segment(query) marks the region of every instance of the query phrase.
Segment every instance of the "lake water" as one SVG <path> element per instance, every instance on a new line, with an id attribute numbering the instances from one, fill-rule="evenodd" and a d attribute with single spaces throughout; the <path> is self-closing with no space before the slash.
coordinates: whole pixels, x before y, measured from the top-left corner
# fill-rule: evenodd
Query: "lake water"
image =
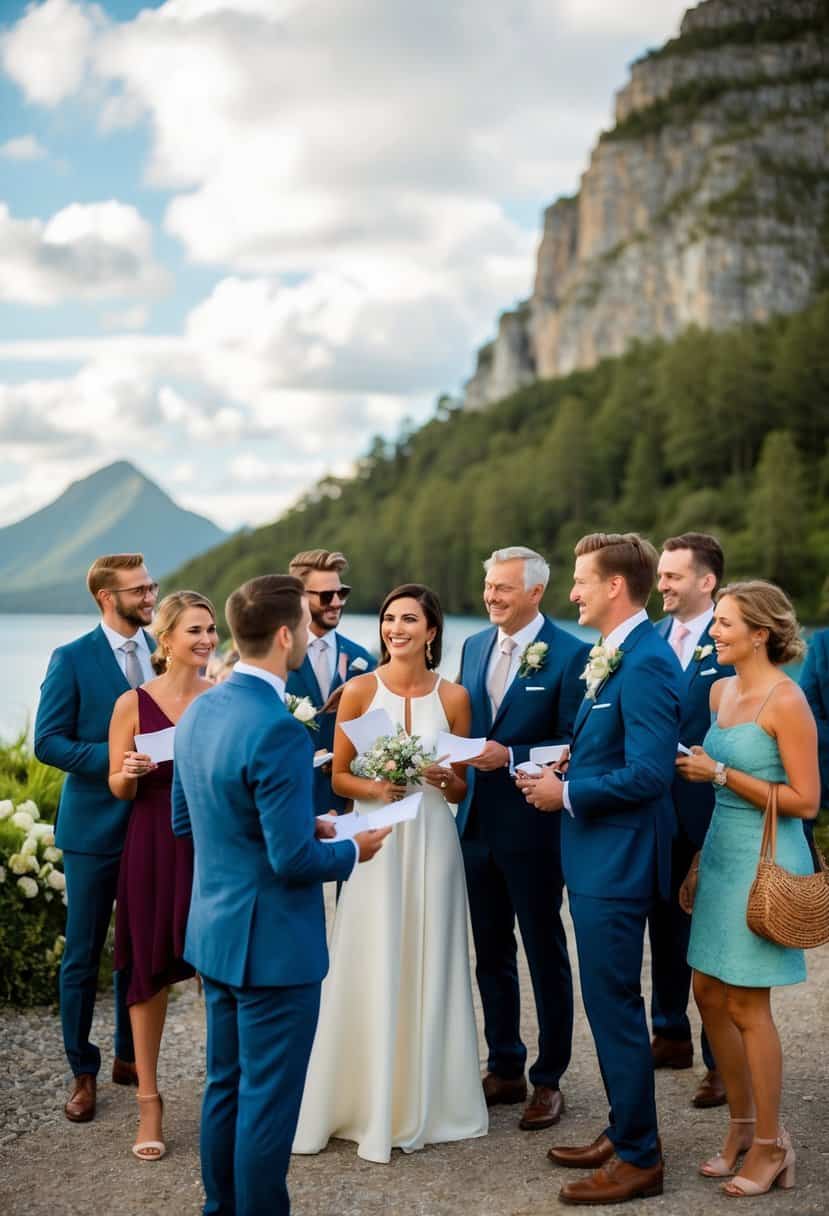
<path id="1" fill-rule="evenodd" d="M 0 666 L 3 694 L 0 700 L 0 740 L 7 740 L 33 725 L 41 684 L 52 650 L 94 628 L 100 619 L 95 615 L 0 615 Z M 465 638 L 488 623 L 483 618 L 449 617 L 445 622 L 443 656 L 440 670 L 446 678 L 454 679 L 458 672 L 461 649 Z M 369 615 L 348 614 L 342 631 L 374 653 L 378 651 L 378 629 L 376 617 Z M 559 621 L 563 627 L 576 634 L 592 640 L 596 632 L 581 629 L 571 621 Z"/>

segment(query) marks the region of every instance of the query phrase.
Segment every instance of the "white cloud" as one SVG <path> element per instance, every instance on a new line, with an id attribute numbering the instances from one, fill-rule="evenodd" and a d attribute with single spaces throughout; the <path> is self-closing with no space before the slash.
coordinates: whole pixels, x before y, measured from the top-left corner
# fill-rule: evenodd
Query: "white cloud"
<path id="1" fill-rule="evenodd" d="M 55 106 L 79 89 L 84 81 L 96 36 L 105 28 L 106 19 L 98 5 L 86 3 L 78 4 L 68 0 L 47 0 L 43 4 L 30 3 L 21 19 L 0 41 L 0 60 L 6 72 L 23 90 L 28 100 L 46 106 Z"/>
<path id="2" fill-rule="evenodd" d="M 145 305 L 137 304 L 123 310 L 104 314 L 101 318 L 101 326 L 106 330 L 123 330 L 130 331 L 143 329 L 148 322 L 149 312 Z"/>
<path id="3" fill-rule="evenodd" d="M 5 204 L 0 203 L 0 300 L 36 305 L 52 305 L 67 299 L 97 299 L 160 293 L 168 286 L 170 276 L 152 258 L 152 229 L 133 206 L 110 200 L 98 203 L 69 205 L 47 220 L 14 218 Z"/>
<path id="4" fill-rule="evenodd" d="M 628 36 L 639 36 L 656 45 L 677 33 L 680 21 L 685 11 L 694 6 L 693 0 L 639 0 L 635 3 L 626 3 L 619 0 L 560 0 L 563 19 L 566 24 L 575 30 L 596 33 L 616 33 Z"/>
<path id="5" fill-rule="evenodd" d="M 41 159 L 47 155 L 47 150 L 32 133 L 10 139 L 0 146 L 0 156 L 8 159 L 22 161 Z"/>

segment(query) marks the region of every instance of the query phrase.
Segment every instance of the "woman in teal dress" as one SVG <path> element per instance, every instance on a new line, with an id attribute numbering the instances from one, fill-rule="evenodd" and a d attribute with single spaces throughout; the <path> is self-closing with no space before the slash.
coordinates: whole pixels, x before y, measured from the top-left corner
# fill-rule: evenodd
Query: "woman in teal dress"
<path id="1" fill-rule="evenodd" d="M 770 783 L 778 783 L 777 862 L 794 873 L 808 874 L 813 868 L 802 821 L 816 815 L 820 792 L 816 728 L 808 705 L 798 685 L 781 671 L 781 665 L 800 657 L 804 650 L 792 605 L 781 590 L 765 581 L 733 583 L 719 593 L 712 632 L 720 663 L 733 665 L 736 675 L 716 682 L 711 691 L 712 725 L 702 745 L 676 762 L 681 775 L 690 781 L 711 781 L 717 786 L 714 815 L 701 852 L 695 859 L 679 895 L 684 910 L 693 912 L 688 960 L 694 971 L 694 994 L 727 1092 L 731 1121 L 723 1150 L 699 1168 L 704 1176 L 731 1179 L 722 1185 L 727 1196 L 738 1197 L 765 1193 L 774 1185 L 793 1186 L 795 1152 L 779 1121 L 783 1055 L 770 1004 L 770 987 L 801 982 L 807 977 L 803 951 L 780 946 L 754 934 L 746 925 L 746 904 L 758 861 L 764 814 Z M 746 1153 L 738 1178 L 733 1176 L 740 1154 Z"/>

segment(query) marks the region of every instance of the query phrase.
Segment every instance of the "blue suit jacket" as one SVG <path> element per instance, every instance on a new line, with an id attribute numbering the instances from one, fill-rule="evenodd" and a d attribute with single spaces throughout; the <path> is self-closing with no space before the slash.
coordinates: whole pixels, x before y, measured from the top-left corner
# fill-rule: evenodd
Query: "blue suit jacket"
<path id="1" fill-rule="evenodd" d="M 708 626 L 700 637 L 699 647 L 712 646 L 712 652 L 701 660 L 692 659 L 685 671 L 680 668 L 680 695 L 681 699 L 680 740 L 687 747 L 701 745 L 711 723 L 710 700 L 710 688 L 717 680 L 734 674 L 733 666 L 720 666 Z M 714 804 L 714 787 L 708 783 L 688 782 L 676 774 L 673 785 L 673 797 L 677 818 L 687 836 L 697 848 L 701 848 L 712 816 Z M 656 625 L 657 630 L 667 641 L 674 619 L 667 616 Z"/>
<path id="2" fill-rule="evenodd" d="M 195 857 L 194 879 L 185 943 L 185 958 L 201 973 L 218 982 L 242 987 L 297 985 L 321 981 L 328 968 L 322 881 L 347 879 L 355 862 L 352 842 L 324 844 L 315 839 L 315 819 L 312 798 L 312 745 L 307 728 L 291 716 L 273 687 L 256 676 L 236 673 L 198 698 L 187 708 L 176 729 L 172 809 L 173 832 L 193 836 Z"/>
<path id="3" fill-rule="evenodd" d="M 109 788 L 109 725 L 115 701 L 130 687 L 100 625 L 95 630 L 53 651 L 41 691 L 34 732 L 34 752 L 41 761 L 66 772 L 57 815 L 56 844 L 62 849 L 94 855 L 117 855 L 123 848 L 131 803 L 113 798 Z M 144 631 L 151 652 L 156 642 Z"/>
<path id="4" fill-rule="evenodd" d="M 567 777 L 573 815 L 562 809 L 562 860 L 566 885 L 575 894 L 607 898 L 651 898 L 658 882 L 660 891 L 667 899 L 670 885 L 671 843 L 676 828 L 672 792 L 680 718 L 680 668 L 675 655 L 650 622 L 644 621 L 629 634 L 622 645 L 623 661 L 599 688 L 595 700 L 585 698 L 577 716 Z"/>
<path id="5" fill-rule="evenodd" d="M 376 668 L 376 659 L 360 645 L 336 633 L 337 661 L 328 695 L 349 679 Z M 290 673 L 286 687 L 286 692 L 302 697 L 308 697 L 318 709 L 328 697 L 322 694 L 313 668 L 307 654 L 300 668 Z M 314 770 L 314 803 L 317 815 L 334 809 L 339 813 L 345 809 L 348 800 L 332 791 L 330 773 L 319 769 Z M 323 748 L 327 751 L 333 751 L 336 717 L 336 712 L 317 715 L 319 731 L 311 733 L 315 749 Z M 343 653 L 347 659 L 345 682 L 340 673 L 340 657 Z M 362 659 L 366 665 L 355 670 L 352 666 L 355 659 Z"/>
<path id="6" fill-rule="evenodd" d="M 544 666 L 534 674 L 513 679 L 493 720 L 486 682 L 487 670 L 499 630 L 493 626 L 467 639 L 463 647 L 459 682 L 469 691 L 472 710 L 471 737 L 486 737 L 512 748 L 515 765 L 528 760 L 531 746 L 569 742 L 584 686 L 580 679 L 590 647 L 546 617 L 535 641 L 546 642 L 549 648 Z M 555 824 L 527 804 L 506 768 L 480 773 L 469 766 L 467 770 L 468 792 L 457 813 L 458 830 L 463 835 L 474 802 L 480 829 L 491 845 L 509 850 L 523 849 L 537 842 L 539 833 L 551 833 Z"/>
<path id="7" fill-rule="evenodd" d="M 829 807 L 829 628 L 815 632 L 812 636 L 800 679 L 800 684 L 815 717 L 818 733 L 819 755 L 821 782 L 821 807 Z"/>

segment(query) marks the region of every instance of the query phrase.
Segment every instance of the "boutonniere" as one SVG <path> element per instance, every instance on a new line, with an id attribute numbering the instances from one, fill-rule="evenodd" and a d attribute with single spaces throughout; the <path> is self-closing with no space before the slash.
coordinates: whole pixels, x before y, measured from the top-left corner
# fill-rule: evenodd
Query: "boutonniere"
<path id="1" fill-rule="evenodd" d="M 286 693 L 284 703 L 287 710 L 301 723 L 313 731 L 317 731 L 319 726 L 315 719 L 319 711 L 314 706 L 309 697 L 300 697 L 290 693 Z"/>
<path id="2" fill-rule="evenodd" d="M 693 654 L 693 660 L 696 662 L 700 662 L 712 654 L 715 648 L 712 644 L 707 644 L 704 646 L 697 646 Z"/>
<path id="3" fill-rule="evenodd" d="M 586 682 L 586 697 L 591 700 L 595 699 L 598 688 L 621 664 L 623 656 L 622 650 L 618 647 L 609 648 L 602 644 L 596 644 L 590 650 L 587 664 L 580 678 Z"/>
<path id="4" fill-rule="evenodd" d="M 539 672 L 545 665 L 549 648 L 546 642 L 534 642 L 527 645 L 520 658 L 520 664 L 517 675 L 521 678 Z"/>

